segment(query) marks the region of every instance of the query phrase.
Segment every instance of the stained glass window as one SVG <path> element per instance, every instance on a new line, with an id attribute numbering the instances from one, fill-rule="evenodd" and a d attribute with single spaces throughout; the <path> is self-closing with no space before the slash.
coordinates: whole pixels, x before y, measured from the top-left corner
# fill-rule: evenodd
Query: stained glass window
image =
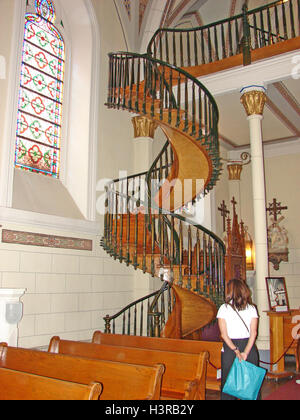
<path id="1" fill-rule="evenodd" d="M 15 167 L 28 171 L 44 174 L 55 178 L 59 178 L 60 160 L 60 147 L 61 135 L 63 91 L 65 48 L 63 38 L 54 25 L 56 17 L 53 3 L 49 0 L 35 0 L 35 6 L 36 14 L 26 14 L 21 73 L 17 126 L 17 136 L 15 154 Z"/>

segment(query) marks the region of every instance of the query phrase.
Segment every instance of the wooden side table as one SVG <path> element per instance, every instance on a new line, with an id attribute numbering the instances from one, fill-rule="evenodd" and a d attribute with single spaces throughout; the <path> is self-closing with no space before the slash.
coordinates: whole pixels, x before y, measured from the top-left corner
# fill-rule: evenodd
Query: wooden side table
<path id="1" fill-rule="evenodd" d="M 278 362 L 278 360 L 284 353 L 289 354 L 294 354 L 296 357 L 297 347 L 297 340 L 294 340 L 293 333 L 293 329 L 298 325 L 292 322 L 295 316 L 300 316 L 300 309 L 296 310 L 291 310 L 287 312 L 279 312 L 271 311 L 267 312 L 270 322 L 270 364 L 277 362 L 277 369 L 271 364 L 271 372 L 266 376 L 277 379 L 284 377 L 291 376 L 291 372 L 287 372 L 285 369 L 285 361 L 283 356 Z"/>

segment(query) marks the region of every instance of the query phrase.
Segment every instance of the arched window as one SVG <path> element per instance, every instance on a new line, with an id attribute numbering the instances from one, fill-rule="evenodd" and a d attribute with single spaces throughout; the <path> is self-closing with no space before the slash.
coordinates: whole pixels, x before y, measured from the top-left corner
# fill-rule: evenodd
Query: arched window
<path id="1" fill-rule="evenodd" d="M 60 148 L 62 121 L 62 111 L 63 93 L 65 48 L 63 38 L 54 25 L 56 17 L 54 5 L 51 0 L 35 0 L 35 14 L 26 13 L 25 31 L 23 49 L 17 124 L 17 135 L 15 153 L 15 167 L 32 172 L 41 173 L 59 179 L 60 163 Z"/>

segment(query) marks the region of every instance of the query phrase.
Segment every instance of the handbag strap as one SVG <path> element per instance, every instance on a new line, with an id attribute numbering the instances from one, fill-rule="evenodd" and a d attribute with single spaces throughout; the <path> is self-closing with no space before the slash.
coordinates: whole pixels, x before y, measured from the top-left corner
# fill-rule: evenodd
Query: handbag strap
<path id="1" fill-rule="evenodd" d="M 249 334 L 250 334 L 249 328 L 248 327 L 243 319 L 240 315 L 239 313 L 234 306 L 230 303 L 229 304 L 239 317 L 245 326 Z"/>

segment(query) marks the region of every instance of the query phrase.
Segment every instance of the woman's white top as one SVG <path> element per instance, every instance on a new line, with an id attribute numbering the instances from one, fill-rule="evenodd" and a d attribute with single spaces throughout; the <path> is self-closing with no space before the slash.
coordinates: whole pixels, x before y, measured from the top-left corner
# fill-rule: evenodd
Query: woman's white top
<path id="1" fill-rule="evenodd" d="M 227 304 L 223 304 L 219 309 L 217 316 L 217 318 L 223 319 L 226 321 L 227 331 L 228 335 L 230 339 L 241 339 L 250 337 L 250 328 L 251 322 L 253 318 L 258 318 L 257 309 L 251 305 L 247 305 L 246 309 L 238 312 L 240 316 L 239 316 L 231 306 Z M 249 330 L 248 332 L 247 329 L 240 317 L 242 318 Z"/>

